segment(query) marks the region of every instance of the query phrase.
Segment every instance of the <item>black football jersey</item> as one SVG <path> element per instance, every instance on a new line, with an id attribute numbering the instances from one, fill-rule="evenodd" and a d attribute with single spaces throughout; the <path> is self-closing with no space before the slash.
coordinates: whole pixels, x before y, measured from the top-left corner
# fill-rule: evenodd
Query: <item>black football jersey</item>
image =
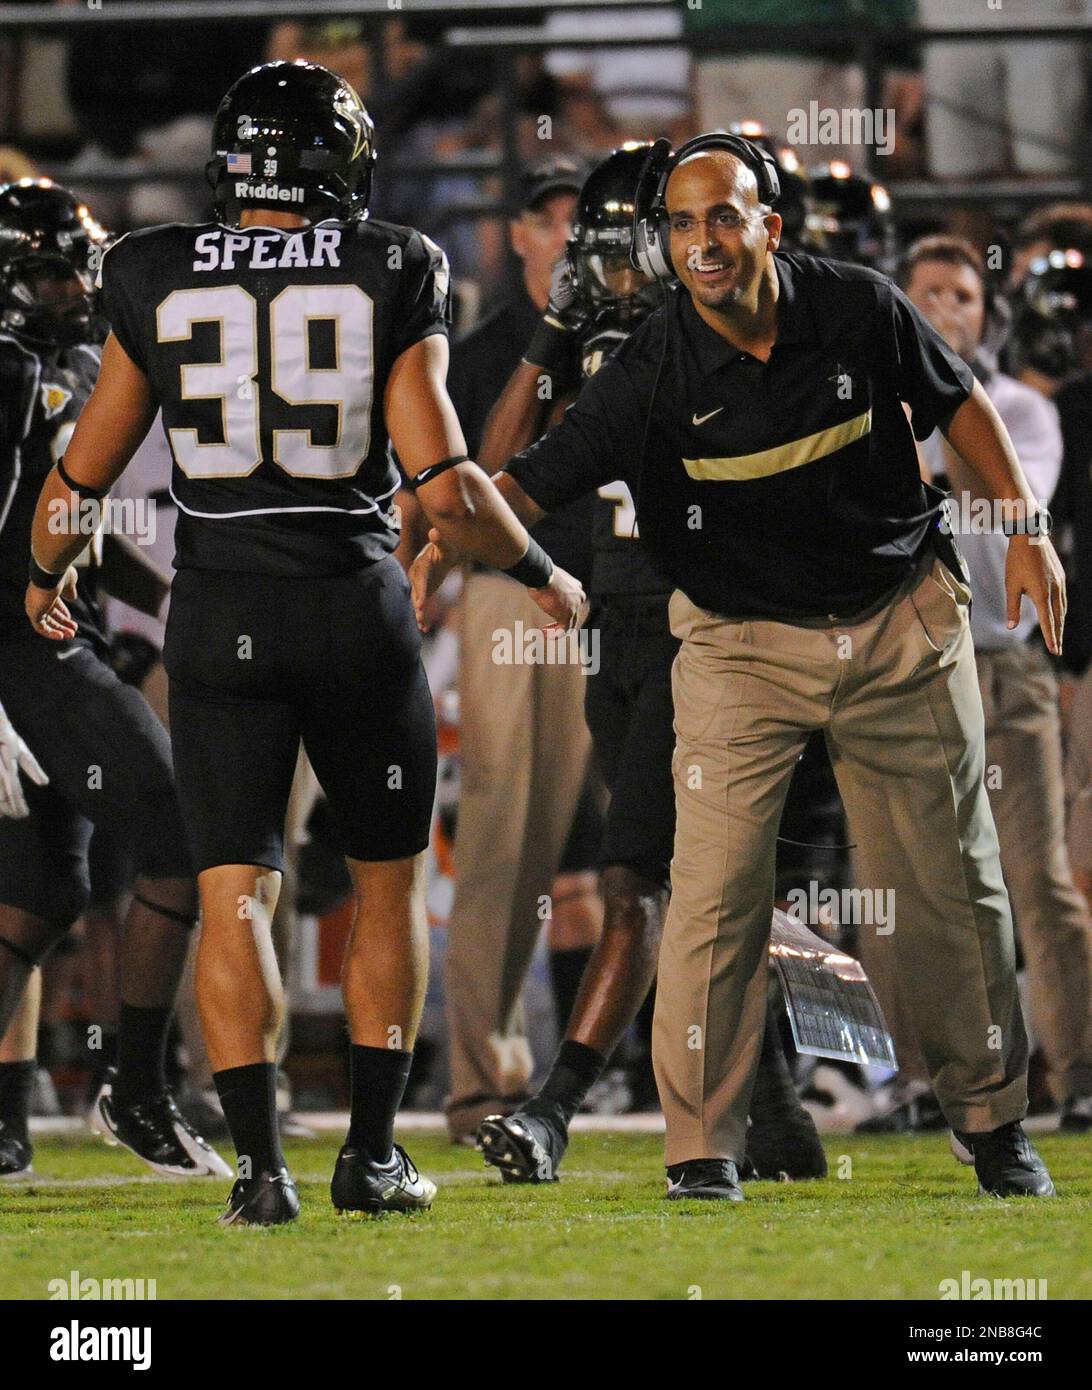
<path id="1" fill-rule="evenodd" d="M 178 508 L 175 566 L 307 576 L 346 573 L 373 563 L 395 549 L 399 534 L 393 499 L 400 479 L 391 458 L 382 402 L 392 366 L 402 352 L 430 334 L 447 331 L 449 316 L 448 264 L 441 249 L 413 229 L 376 221 L 331 219 L 299 229 L 176 224 L 130 233 L 105 253 L 100 272 L 105 311 L 118 341 L 154 387 L 173 458 L 171 494 Z"/>
<path id="2" fill-rule="evenodd" d="M 30 556 L 32 523 L 43 481 L 65 451 L 79 413 L 93 388 L 99 370 L 100 348 L 81 346 L 41 355 L 12 336 L 0 334 L 0 641 L 37 639 L 24 610 Z M 66 602 L 82 636 L 98 647 L 104 643 L 102 618 L 96 598 L 96 580 L 101 548 L 101 531 L 95 529 L 91 543 L 78 562 L 78 598 Z M 89 527 L 98 519 L 90 516 Z"/>
<path id="3" fill-rule="evenodd" d="M 674 588 L 659 572 L 647 552 L 639 543 L 635 503 L 629 485 L 621 479 L 601 486 L 596 497 L 593 521 L 593 559 L 591 591 L 596 598 L 608 599 L 613 595 L 669 594 Z M 584 379 L 591 377 L 618 348 L 628 335 L 617 328 L 606 328 L 591 333 L 581 346 L 581 366 Z"/>

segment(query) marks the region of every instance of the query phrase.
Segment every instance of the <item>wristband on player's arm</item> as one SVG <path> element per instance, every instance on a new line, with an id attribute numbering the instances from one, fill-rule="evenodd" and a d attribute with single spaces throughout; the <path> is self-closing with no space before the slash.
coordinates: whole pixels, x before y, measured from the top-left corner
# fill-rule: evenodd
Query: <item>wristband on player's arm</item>
<path id="1" fill-rule="evenodd" d="M 568 355 L 572 351 L 573 332 L 548 312 L 539 319 L 529 344 L 523 355 L 523 362 L 550 370 L 555 370 L 565 366 Z"/>
<path id="2" fill-rule="evenodd" d="M 532 589 L 544 588 L 550 581 L 554 570 L 553 560 L 534 539 L 529 536 L 527 549 L 522 557 L 513 565 L 501 571 Z"/>
<path id="3" fill-rule="evenodd" d="M 57 461 L 56 466 L 59 478 L 69 490 L 75 493 L 82 499 L 102 500 L 110 489 L 98 489 L 86 484 L 79 483 L 70 476 L 64 466 L 63 458 Z"/>
<path id="4" fill-rule="evenodd" d="M 64 576 L 64 572 L 57 574 L 48 571 L 38 564 L 32 554 L 29 569 L 29 580 L 32 585 L 46 589 L 53 589 L 60 583 Z"/>

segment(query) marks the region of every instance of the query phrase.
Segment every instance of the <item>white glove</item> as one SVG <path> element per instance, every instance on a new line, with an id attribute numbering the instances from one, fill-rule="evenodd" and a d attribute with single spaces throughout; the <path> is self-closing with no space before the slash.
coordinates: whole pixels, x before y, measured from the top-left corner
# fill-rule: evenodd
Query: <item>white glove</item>
<path id="1" fill-rule="evenodd" d="M 38 786 L 45 786 L 49 779 L 23 740 L 16 732 L 1 705 L 0 708 L 0 816 L 14 818 L 24 818 L 30 813 L 20 781 L 20 772 L 26 773 Z"/>

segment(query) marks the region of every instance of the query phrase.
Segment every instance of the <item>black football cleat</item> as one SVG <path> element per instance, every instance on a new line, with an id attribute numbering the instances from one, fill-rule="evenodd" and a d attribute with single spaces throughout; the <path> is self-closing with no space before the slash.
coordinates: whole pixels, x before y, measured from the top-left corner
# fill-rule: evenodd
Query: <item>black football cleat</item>
<path id="1" fill-rule="evenodd" d="M 1047 1197 L 1057 1195 L 1047 1168 L 1018 1122 L 1014 1121 L 989 1132 L 977 1133 L 956 1132 L 956 1137 L 972 1157 L 982 1194 L 1003 1198 L 1020 1196 Z"/>
<path id="2" fill-rule="evenodd" d="M 806 1109 L 801 1106 L 783 1114 L 752 1123 L 748 1129 L 743 1177 L 747 1177 L 746 1168 L 748 1162 L 759 1178 L 780 1181 L 792 1181 L 824 1178 L 827 1174 L 827 1161 L 814 1121 Z"/>
<path id="3" fill-rule="evenodd" d="M 33 1147 L 29 1140 L 22 1140 L 0 1119 L 0 1180 L 29 1176 L 33 1173 L 32 1163 Z"/>
<path id="4" fill-rule="evenodd" d="M 487 1117 L 478 1129 L 477 1146 L 482 1153 L 486 1163 L 499 1169 L 504 1183 L 546 1183 L 558 1180 L 557 1170 L 567 1147 L 568 1137 L 565 1131 L 544 1118 L 520 1111 L 506 1117 L 498 1115 Z"/>
<path id="5" fill-rule="evenodd" d="M 110 1145 L 122 1145 L 164 1177 L 232 1177 L 232 1170 L 182 1114 L 171 1095 L 165 1091 L 149 1099 L 120 1107 L 115 1102 L 112 1090 L 117 1072 L 110 1069 L 89 1114 L 90 1128 Z"/>
<path id="6" fill-rule="evenodd" d="M 741 1202 L 745 1200 L 735 1162 L 725 1159 L 699 1159 L 667 1167 L 667 1200 L 683 1200 L 690 1199 Z"/>
<path id="7" fill-rule="evenodd" d="M 331 1199 L 337 1214 L 360 1212 L 368 1214 L 379 1214 L 391 1211 L 405 1212 L 430 1209 L 437 1190 L 434 1182 L 420 1174 L 404 1149 L 395 1143 L 391 1157 L 386 1163 L 381 1164 L 370 1158 L 361 1150 L 344 1146 L 339 1153 L 331 1183 Z"/>
<path id="8" fill-rule="evenodd" d="M 228 1199 L 228 1209 L 218 1219 L 218 1224 L 226 1226 L 270 1226 L 290 1223 L 298 1217 L 300 1209 L 298 1189 L 286 1167 L 273 1170 L 265 1170 L 250 1178 L 236 1180 Z"/>

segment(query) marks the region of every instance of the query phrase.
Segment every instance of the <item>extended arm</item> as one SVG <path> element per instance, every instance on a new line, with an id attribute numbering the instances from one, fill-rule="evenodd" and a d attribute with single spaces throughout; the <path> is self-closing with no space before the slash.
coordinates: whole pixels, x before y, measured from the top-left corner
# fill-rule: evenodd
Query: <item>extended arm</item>
<path id="1" fill-rule="evenodd" d="M 124 470 L 153 422 L 157 407 L 150 383 L 111 333 L 105 346 L 95 388 L 81 413 L 63 461 L 65 470 L 73 482 L 93 495 L 104 496 Z M 33 627 L 42 635 L 61 641 L 74 635 L 76 629 L 61 594 L 73 586 L 67 569 L 91 541 L 91 532 L 79 524 L 79 498 L 62 479 L 56 466 L 46 477 L 38 502 L 32 529 L 32 557 L 39 568 L 57 579 L 55 584 L 31 583 L 27 589 L 26 610 Z"/>
<path id="2" fill-rule="evenodd" d="M 1029 521 L 1040 510 L 1003 423 L 981 384 L 976 381 L 970 397 L 956 410 L 943 433 L 963 463 L 979 480 L 984 496 L 1014 504 L 1015 515 Z M 1018 624 L 1022 594 L 1027 593 L 1035 604 L 1046 646 L 1053 655 L 1060 655 L 1066 608 L 1066 590 L 1063 570 L 1053 546 L 1046 536 L 1024 534 L 1011 536 L 1006 566 L 1007 621 L 1010 628 Z"/>
<path id="3" fill-rule="evenodd" d="M 431 335 L 408 348 L 396 361 L 386 391 L 385 410 L 393 445 L 411 479 L 442 461 L 465 454 L 465 441 L 445 386 L 448 346 L 442 335 Z M 477 464 L 468 460 L 440 472 L 417 488 L 417 498 L 446 545 L 499 569 L 509 569 L 528 555 L 532 543 L 527 531 L 488 476 Z M 529 591 L 546 612 L 566 626 L 574 623 L 584 598 L 579 583 L 555 566 L 551 577 Z"/>

